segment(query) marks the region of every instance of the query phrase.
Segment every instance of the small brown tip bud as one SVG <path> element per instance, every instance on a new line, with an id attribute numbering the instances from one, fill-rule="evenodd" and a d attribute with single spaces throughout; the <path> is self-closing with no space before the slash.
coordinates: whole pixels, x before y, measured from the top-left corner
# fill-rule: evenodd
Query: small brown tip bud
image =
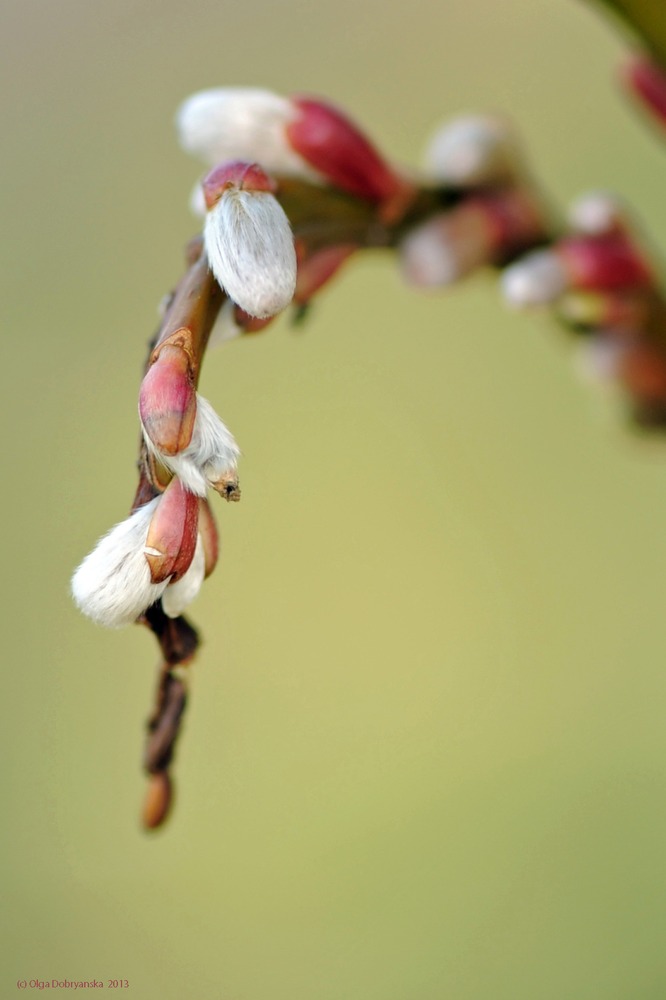
<path id="1" fill-rule="evenodd" d="M 239 502 L 241 497 L 241 492 L 238 480 L 235 476 L 228 476 L 224 475 L 219 480 L 210 482 L 211 487 L 221 496 L 226 500 L 232 502 Z"/>
<path id="2" fill-rule="evenodd" d="M 143 829 L 152 830 L 159 828 L 165 821 L 170 811 L 173 799 L 173 788 L 171 780 L 167 772 L 164 771 L 149 775 L 148 786 L 142 809 L 141 818 Z"/>

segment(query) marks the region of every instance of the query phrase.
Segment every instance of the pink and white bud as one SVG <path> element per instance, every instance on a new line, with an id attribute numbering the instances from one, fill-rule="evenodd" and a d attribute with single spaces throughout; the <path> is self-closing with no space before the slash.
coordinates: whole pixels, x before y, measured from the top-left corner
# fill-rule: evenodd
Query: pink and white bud
<path id="1" fill-rule="evenodd" d="M 543 223 L 540 210 L 534 199 L 522 189 L 510 188 L 494 194 L 481 194 L 469 197 L 453 209 L 435 216 L 409 233 L 400 246 L 401 265 L 407 281 L 419 287 L 442 287 L 462 278 L 478 267 L 495 262 L 508 252 L 536 241 L 542 233 Z"/>
<path id="2" fill-rule="evenodd" d="M 324 101 L 304 96 L 285 98 L 262 89 L 216 88 L 194 94 L 181 105 L 176 120 L 180 142 L 185 150 L 198 156 L 210 165 L 232 159 L 260 162 L 269 173 L 298 177 L 316 183 L 327 183 L 362 198 L 378 202 L 399 200 L 411 186 L 390 166 L 360 129 L 338 109 Z"/>
<path id="3" fill-rule="evenodd" d="M 71 585 L 73 598 L 80 610 L 98 624 L 113 628 L 132 623 L 163 595 L 168 581 L 154 583 L 144 551 L 150 524 L 162 497 L 156 497 L 114 527 L 103 537 L 75 571 Z"/>
<path id="4" fill-rule="evenodd" d="M 215 88 L 196 93 L 186 100 L 177 111 L 176 124 L 181 146 L 211 166 L 227 160 L 240 159 L 248 161 L 258 161 L 271 173 L 300 177 L 318 182 L 321 178 L 291 146 L 286 135 L 286 127 L 298 117 L 298 109 L 292 101 L 266 90 L 255 88 Z"/>
<path id="5" fill-rule="evenodd" d="M 169 579 L 173 582 L 185 574 L 192 561 L 196 545 L 199 510 L 199 498 L 184 487 L 179 478 L 173 478 L 162 495 L 159 503 L 150 523 L 145 545 L 144 551 L 151 573 L 152 583 L 159 583 Z"/>
<path id="6" fill-rule="evenodd" d="M 595 238 L 571 237 L 561 240 L 554 248 L 568 274 L 570 285 L 576 288 L 593 290 L 646 289 L 653 283 L 653 276 L 645 260 L 639 252 L 622 233 L 611 233 Z"/>
<path id="7" fill-rule="evenodd" d="M 214 169 L 204 180 L 203 187 L 208 209 L 204 231 L 204 243 L 211 270 L 231 299 L 250 315 L 265 318 L 278 313 L 288 305 L 294 295 L 297 267 L 293 237 L 287 216 L 272 192 L 275 186 L 258 165 L 234 162 Z"/>
<path id="8" fill-rule="evenodd" d="M 175 455 L 170 455 L 160 452 L 148 435 L 144 434 L 148 449 L 153 452 L 166 468 L 179 478 L 186 489 L 198 496 L 205 496 L 209 486 L 222 491 L 229 482 L 236 479 L 236 470 L 240 451 L 232 435 L 206 399 L 197 395 L 196 419 L 190 443 L 184 450 Z"/>
<path id="9" fill-rule="evenodd" d="M 457 225 L 455 217 L 451 218 L 448 212 L 436 216 L 409 232 L 400 245 L 400 262 L 403 275 L 410 285 L 422 288 L 444 287 L 452 284 L 477 265 L 484 263 L 483 237 L 476 227 Z"/>
<path id="10" fill-rule="evenodd" d="M 623 227 L 626 211 L 620 199 L 612 193 L 601 191 L 592 191 L 581 196 L 573 202 L 568 211 L 568 220 L 572 228 L 581 234 L 591 236 L 601 236 L 617 231 Z"/>
<path id="11" fill-rule="evenodd" d="M 444 124 L 433 135 L 426 149 L 424 158 L 426 171 L 438 182 L 459 187 L 475 186 L 508 179 L 522 170 L 522 156 L 516 136 L 508 123 L 499 118 L 480 115 L 466 115 Z"/>
<path id="12" fill-rule="evenodd" d="M 170 582 L 162 596 L 162 608 L 167 616 L 173 618 L 178 617 L 194 599 L 198 594 L 205 576 L 205 555 L 202 540 L 198 535 L 194 555 L 185 574 L 177 580 Z"/>
<path id="13" fill-rule="evenodd" d="M 548 250 L 537 251 L 524 257 L 506 270 L 503 277 L 503 289 L 508 302 L 518 307 L 543 304 L 553 301 L 567 289 L 602 291 L 649 288 L 653 282 L 653 276 L 642 256 L 620 232 L 597 237 L 566 237 Z"/>
<path id="14" fill-rule="evenodd" d="M 173 455 L 183 450 L 190 443 L 196 416 L 196 395 L 190 360 L 187 353 L 180 347 L 166 343 L 161 349 L 156 360 L 149 369 L 142 382 L 139 397 L 139 412 L 144 431 L 161 453 Z"/>
<path id="15" fill-rule="evenodd" d="M 503 294 L 508 304 L 517 308 L 522 308 L 550 303 L 556 300 L 569 286 L 566 269 L 556 253 L 552 250 L 540 250 L 531 252 L 504 270 L 501 280 Z"/>

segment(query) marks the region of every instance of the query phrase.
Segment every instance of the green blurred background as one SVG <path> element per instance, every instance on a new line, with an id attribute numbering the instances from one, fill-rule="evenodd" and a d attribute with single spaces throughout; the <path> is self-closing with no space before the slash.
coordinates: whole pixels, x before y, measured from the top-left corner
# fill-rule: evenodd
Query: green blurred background
<path id="1" fill-rule="evenodd" d="M 319 301 L 305 332 L 293 332 L 284 318 L 264 334 L 216 351 L 207 361 L 201 387 L 234 431 L 244 451 L 241 506 L 216 506 L 224 545 L 221 563 L 192 610 L 206 640 L 193 674 L 193 697 L 177 761 L 178 801 L 171 824 L 156 836 L 140 833 L 142 727 L 152 699 L 156 654 L 151 635 L 137 628 L 105 633 L 77 614 L 67 594 L 70 572 L 102 532 L 125 515 L 135 486 L 136 393 L 157 303 L 181 273 L 182 245 L 195 230 L 186 202 L 200 168 L 177 149 L 171 122 L 176 104 L 201 86 L 242 84 L 323 94 L 349 108 L 396 160 L 416 166 L 432 125 L 463 110 L 503 109 L 519 121 L 536 172 L 560 204 L 594 186 L 624 192 L 666 248 L 665 154 L 611 82 L 625 45 L 596 13 L 568 0 L 422 0 L 390 5 L 383 0 L 247 0 L 243 3 L 65 0 L 60 5 L 16 0 L 2 8 L 4 389 L 4 756 L 6 817 L 2 996 L 15 995 L 17 978 L 129 979 L 132 997 L 238 1000 L 649 1000 L 666 997 L 666 760 L 665 706 L 666 448 L 624 431 L 613 403 L 580 387 L 570 369 L 571 346 L 547 318 L 509 315 L 487 275 L 444 294 L 421 296 L 402 286 L 391 258 L 378 253 L 357 261 Z"/>

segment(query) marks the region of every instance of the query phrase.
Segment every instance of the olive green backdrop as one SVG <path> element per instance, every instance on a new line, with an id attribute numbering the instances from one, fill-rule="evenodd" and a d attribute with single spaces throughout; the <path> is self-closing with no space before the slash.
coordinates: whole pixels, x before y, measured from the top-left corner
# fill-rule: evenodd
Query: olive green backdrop
<path id="1" fill-rule="evenodd" d="M 157 303 L 180 274 L 182 244 L 195 231 L 186 200 L 200 168 L 177 149 L 171 119 L 179 101 L 201 86 L 241 84 L 325 94 L 349 109 L 396 160 L 415 166 L 432 125 L 463 110 L 504 109 L 519 121 L 536 171 L 560 204 L 595 185 L 625 192 L 666 248 L 665 154 L 611 83 L 623 42 L 584 5 L 558 0 L 261 2 L 14 1 L 1 14 L 3 414 L 3 760 L 6 844 L 1 996 L 14 996 L 18 979 L 127 979 L 136 1000 L 655 1000 L 666 996 L 666 734 L 665 730 L 666 446 L 634 438 L 622 426 L 612 400 L 583 388 L 572 375 L 570 344 L 547 318 L 510 315 L 485 274 L 445 293 L 422 296 L 402 286 L 392 259 L 379 253 L 359 259 L 320 299 L 305 330 L 294 332 L 284 317 L 263 335 L 224 347 L 207 360 L 201 385 L 243 447 L 241 505 L 216 504 L 223 542 L 221 563 L 192 610 L 206 640 L 193 674 L 193 698 L 177 760 L 178 802 L 171 824 L 154 837 L 140 832 L 142 727 L 152 698 L 156 654 L 151 635 L 137 628 L 105 633 L 77 614 L 67 595 L 70 572 L 102 532 L 125 515 L 135 487 L 136 393 Z"/>

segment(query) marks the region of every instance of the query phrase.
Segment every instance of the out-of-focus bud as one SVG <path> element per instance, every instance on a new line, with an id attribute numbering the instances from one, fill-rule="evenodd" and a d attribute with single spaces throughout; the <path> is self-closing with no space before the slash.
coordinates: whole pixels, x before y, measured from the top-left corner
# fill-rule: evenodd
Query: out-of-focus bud
<path id="1" fill-rule="evenodd" d="M 501 283 L 503 294 L 509 305 L 519 308 L 549 303 L 557 299 L 568 288 L 567 273 L 557 254 L 552 249 L 532 252 L 511 265 L 503 272 Z"/>
<path id="2" fill-rule="evenodd" d="M 185 150 L 199 157 L 210 166 L 229 160 L 259 161 L 269 173 L 293 175 L 316 181 L 319 176 L 290 145 L 286 137 L 286 128 L 298 115 L 298 110 L 292 101 L 266 90 L 255 88 L 214 88 L 196 93 L 187 99 L 177 111 L 176 124 L 180 142 Z"/>
<path id="3" fill-rule="evenodd" d="M 435 131 L 425 151 L 425 168 L 436 181 L 458 187 L 469 187 L 509 180 L 522 172 L 524 168 L 520 146 L 513 130 L 507 121 L 497 117 L 480 115 L 465 115 L 446 123 Z"/>
<path id="4" fill-rule="evenodd" d="M 199 503 L 199 534 L 203 548 L 205 565 L 205 575 L 206 579 L 212 573 L 217 563 L 219 552 L 219 539 L 216 522 L 209 504 L 205 498 L 200 498 Z"/>
<path id="5" fill-rule="evenodd" d="M 148 786 L 144 801 L 141 816 L 142 824 L 145 830 L 155 830 L 162 825 L 166 819 L 171 807 L 173 799 L 173 789 L 171 780 L 166 770 L 148 775 Z"/>
<path id="6" fill-rule="evenodd" d="M 237 499 L 238 495 L 230 493 L 230 487 L 237 489 L 237 463 L 240 451 L 233 437 L 207 400 L 197 394 L 196 418 L 189 446 L 176 455 L 168 455 L 159 451 L 149 437 L 145 437 L 147 448 L 153 452 L 166 468 L 179 478 L 186 489 L 198 496 L 205 496 L 209 485 L 231 499 Z"/>
<path id="7" fill-rule="evenodd" d="M 217 280 L 232 300 L 250 315 L 265 318 L 281 311 L 292 299 L 295 287 L 297 266 L 292 232 L 286 214 L 273 194 L 274 184 L 257 164 L 234 162 L 216 167 L 202 182 L 208 210 L 204 231 L 204 243 L 210 266 Z"/>
<path id="8" fill-rule="evenodd" d="M 543 232 L 543 222 L 539 208 L 531 195 L 521 189 L 513 188 L 495 194 L 472 196 L 451 210 L 436 216 L 410 232 L 401 244 L 400 251 L 402 268 L 406 278 L 410 283 L 420 287 L 442 287 L 460 279 L 478 267 L 494 262 L 509 252 L 534 242 Z"/>
<path id="9" fill-rule="evenodd" d="M 179 479 L 173 478 L 162 496 L 150 523 L 144 550 L 150 568 L 152 583 L 159 583 L 170 579 L 172 583 L 183 576 L 192 562 L 196 546 L 199 503 L 198 497 L 185 488 Z"/>
<path id="10" fill-rule="evenodd" d="M 167 585 L 166 581 L 154 584 L 144 550 L 150 523 L 162 497 L 157 497 L 133 513 L 129 518 L 118 524 L 104 536 L 76 570 L 72 579 L 72 594 L 75 602 L 81 611 L 97 623 L 109 627 L 120 627 L 136 620 L 147 608 L 161 597 Z"/>
<path id="11" fill-rule="evenodd" d="M 644 56 L 638 56 L 628 63 L 624 70 L 623 74 L 626 85 L 642 102 L 662 126 L 666 126 L 666 71 Z"/>
<path id="12" fill-rule="evenodd" d="M 296 287 L 294 298 L 294 302 L 300 305 L 304 305 L 335 275 L 345 262 L 357 248 L 355 244 L 342 244 L 334 246 L 326 247 L 309 254 L 305 252 L 299 254 L 297 246 L 298 267 Z"/>
<path id="13" fill-rule="evenodd" d="M 624 338 L 611 335 L 603 329 L 586 337 L 577 343 L 573 359 L 574 369 L 580 380 L 588 384 L 604 385 L 617 380 L 623 360 L 632 348 L 632 342 Z"/>
<path id="14" fill-rule="evenodd" d="M 196 546 L 193 557 L 186 572 L 178 580 L 174 579 L 170 582 L 162 596 L 162 606 L 165 613 L 168 617 L 175 618 L 179 616 L 198 594 L 205 576 L 205 556 L 201 537 L 197 536 Z"/>
<path id="15" fill-rule="evenodd" d="M 626 210 L 620 199 L 612 193 L 601 191 L 593 191 L 582 195 L 573 202 L 568 211 L 568 220 L 572 228 L 582 234 L 589 236 L 599 236 L 618 231 L 624 228 Z"/>
<path id="16" fill-rule="evenodd" d="M 611 234 L 595 238 L 571 237 L 561 240 L 550 249 L 532 252 L 505 270 L 502 280 L 503 293 L 509 304 L 519 308 L 553 302 L 568 289 L 609 291 L 623 289 L 649 288 L 654 279 L 646 263 L 633 246 L 621 235 Z"/>
<path id="17" fill-rule="evenodd" d="M 157 449 L 165 454 L 173 455 L 183 450 L 190 443 L 196 416 L 196 395 L 190 360 L 187 354 L 181 347 L 166 344 L 161 349 L 157 358 L 148 371 L 142 381 L 139 398 L 139 413 L 144 430 Z"/>

